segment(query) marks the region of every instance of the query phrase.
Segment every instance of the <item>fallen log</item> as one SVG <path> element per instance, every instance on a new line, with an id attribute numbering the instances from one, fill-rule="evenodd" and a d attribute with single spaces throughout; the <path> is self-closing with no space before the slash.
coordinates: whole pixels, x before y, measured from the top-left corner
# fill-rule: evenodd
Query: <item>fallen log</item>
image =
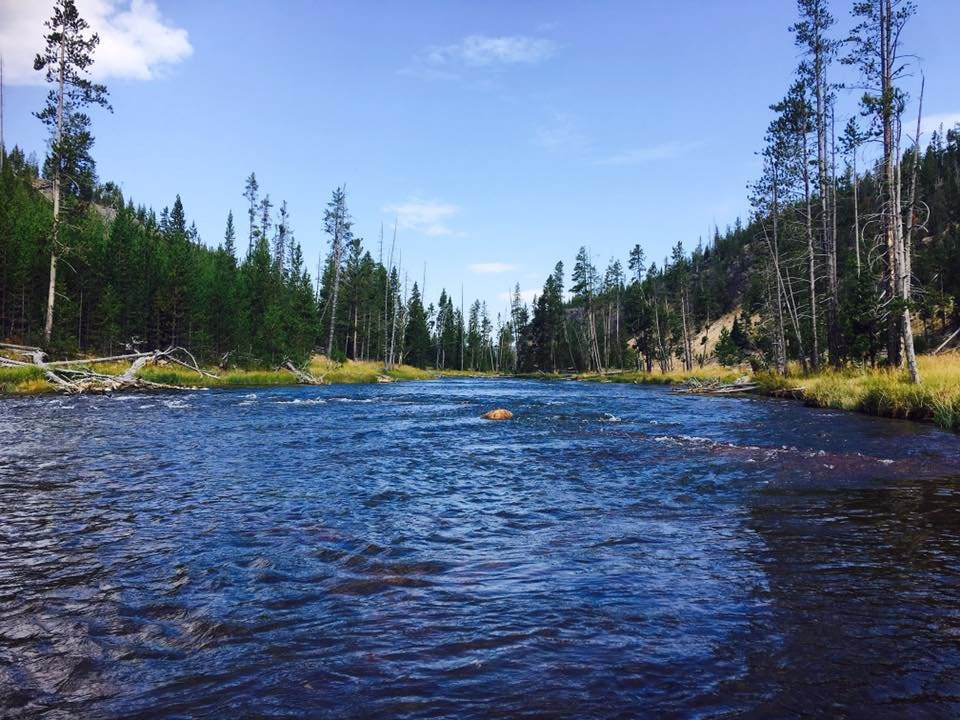
<path id="1" fill-rule="evenodd" d="M 688 378 L 681 387 L 675 389 L 673 392 L 687 394 L 730 394 L 755 391 L 759 386 L 758 382 L 752 382 L 748 376 L 744 376 L 731 383 L 727 383 L 717 380 L 702 381 L 695 378 Z"/>
<path id="2" fill-rule="evenodd" d="M 165 355 L 165 359 L 171 361 L 188 369 L 195 371 L 203 377 L 208 377 L 216 380 L 219 376 L 201 369 L 194 356 L 186 349 L 178 346 L 169 351 Z M 190 359 L 191 363 L 187 363 L 175 357 L 171 354 L 178 351 L 184 353 Z"/>
<path id="3" fill-rule="evenodd" d="M 13 350 L 15 351 L 34 352 L 39 351 L 42 349 L 34 346 L 28 346 L 6 343 L 0 343 L 0 348 Z"/>
<path id="4" fill-rule="evenodd" d="M 306 371 L 296 367 L 291 361 L 287 360 L 281 366 L 282 368 L 287 370 L 294 374 L 300 384 L 319 385 L 325 384 L 324 380 L 324 376 L 316 377 Z"/>
<path id="5" fill-rule="evenodd" d="M 132 353 L 120 355 L 84 359 L 66 360 L 47 362 L 46 365 L 50 367 L 65 367 L 73 365 L 79 365 L 94 364 L 124 360 L 130 360 L 145 356 L 149 356 L 154 353 L 149 352 L 144 352 L 140 353 Z"/>
<path id="6" fill-rule="evenodd" d="M 67 394 L 96 393 L 110 393 L 122 390 L 183 390 L 188 388 L 154 382 L 138 377 L 138 373 L 150 362 L 156 362 L 163 357 L 169 359 L 175 347 L 167 350 L 133 354 L 135 358 L 129 367 L 120 376 L 100 373 L 87 369 L 72 368 L 71 365 L 105 361 L 102 357 L 90 360 L 46 362 L 43 349 L 24 346 L 6 347 L 30 358 L 31 362 L 10 361 L 17 366 L 35 366 L 41 370 L 45 378 L 59 390 Z"/>
<path id="7" fill-rule="evenodd" d="M 932 352 L 932 355 L 936 355 L 944 349 L 960 332 L 960 328 L 958 328 L 945 340 Z"/>

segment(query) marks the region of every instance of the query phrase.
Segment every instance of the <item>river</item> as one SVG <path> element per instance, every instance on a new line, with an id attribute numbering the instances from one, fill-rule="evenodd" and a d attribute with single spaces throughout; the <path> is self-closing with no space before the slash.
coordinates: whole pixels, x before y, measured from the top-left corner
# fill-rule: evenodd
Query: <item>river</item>
<path id="1" fill-rule="evenodd" d="M 960 709 L 960 438 L 927 426 L 816 409 L 772 399 L 680 396 L 658 387 L 490 379 L 88 397 L 25 397 L 0 400 L 0 717 L 11 718 L 360 717 L 364 718 L 681 717 L 958 717 Z M 501 405 L 516 413 L 512 422 L 483 422 L 481 412 Z"/>

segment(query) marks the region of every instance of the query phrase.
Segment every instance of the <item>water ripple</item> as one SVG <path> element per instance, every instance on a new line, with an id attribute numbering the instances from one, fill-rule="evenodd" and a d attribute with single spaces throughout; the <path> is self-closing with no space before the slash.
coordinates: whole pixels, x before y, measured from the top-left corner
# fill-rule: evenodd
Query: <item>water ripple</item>
<path id="1" fill-rule="evenodd" d="M 957 716 L 960 706 L 960 444 L 957 437 L 918 425 L 819 411 L 783 401 L 675 396 L 659 388 L 544 382 L 450 380 L 440 383 L 92 397 L 4 399 L 0 413 L 0 715 L 11 718 L 350 717 L 588 717 Z M 500 405 L 515 411 L 513 422 L 480 421 L 482 411 Z"/>

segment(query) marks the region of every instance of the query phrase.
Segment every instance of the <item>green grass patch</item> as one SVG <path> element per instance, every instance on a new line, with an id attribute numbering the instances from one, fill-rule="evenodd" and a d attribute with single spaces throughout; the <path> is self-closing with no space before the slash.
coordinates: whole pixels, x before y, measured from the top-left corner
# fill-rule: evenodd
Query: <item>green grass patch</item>
<path id="1" fill-rule="evenodd" d="M 41 370 L 35 367 L 0 367 L 0 393 L 18 393 L 29 394 L 49 391 L 53 389 L 45 379 Z"/>
<path id="2" fill-rule="evenodd" d="M 679 371 L 669 371 L 663 374 L 659 370 L 649 373 L 645 372 L 629 371 L 599 374 L 593 373 L 572 376 L 576 379 L 593 382 L 602 382 L 640 384 L 678 384 L 690 379 L 695 379 L 699 381 L 711 381 L 732 382 L 745 374 L 740 371 L 714 366 L 708 366 L 691 372 Z"/>

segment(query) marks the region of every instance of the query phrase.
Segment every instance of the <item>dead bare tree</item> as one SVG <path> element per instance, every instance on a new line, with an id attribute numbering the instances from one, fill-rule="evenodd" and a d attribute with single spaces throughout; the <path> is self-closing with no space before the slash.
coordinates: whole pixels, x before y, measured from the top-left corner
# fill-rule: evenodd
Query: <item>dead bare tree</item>
<path id="1" fill-rule="evenodd" d="M 29 361 L 20 361 L 0 357 L 0 364 L 10 366 L 35 367 L 40 369 L 46 379 L 59 390 L 68 394 L 95 393 L 108 393 L 130 390 L 182 390 L 190 388 L 149 381 L 138 375 L 147 365 L 162 362 L 171 362 L 195 371 L 202 376 L 217 377 L 199 368 L 192 354 L 182 347 L 173 347 L 163 350 L 95 358 L 47 362 L 45 352 L 40 347 L 0 344 L 2 348 L 25 357 Z M 92 366 L 106 362 L 114 362 L 121 359 L 132 359 L 131 365 L 121 374 L 110 374 L 94 371 Z M 176 357 L 178 353 L 184 357 Z"/>

